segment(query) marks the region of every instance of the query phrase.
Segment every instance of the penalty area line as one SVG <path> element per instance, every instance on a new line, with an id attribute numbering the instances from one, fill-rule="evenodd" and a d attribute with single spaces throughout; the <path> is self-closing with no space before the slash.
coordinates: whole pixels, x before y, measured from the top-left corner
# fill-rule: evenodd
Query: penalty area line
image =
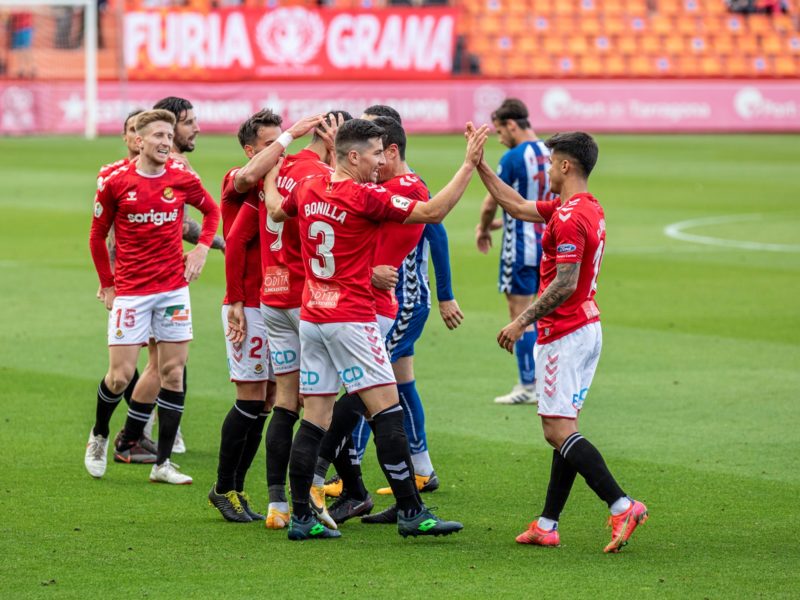
<path id="1" fill-rule="evenodd" d="M 685 230 L 701 227 L 742 222 L 751 222 L 763 220 L 764 214 L 757 214 L 733 215 L 699 218 L 679 222 L 667 225 L 662 232 L 668 237 L 682 241 L 713 246 L 759 251 L 778 252 L 800 252 L 800 244 L 786 244 L 766 243 L 743 240 L 735 240 L 692 234 Z"/>

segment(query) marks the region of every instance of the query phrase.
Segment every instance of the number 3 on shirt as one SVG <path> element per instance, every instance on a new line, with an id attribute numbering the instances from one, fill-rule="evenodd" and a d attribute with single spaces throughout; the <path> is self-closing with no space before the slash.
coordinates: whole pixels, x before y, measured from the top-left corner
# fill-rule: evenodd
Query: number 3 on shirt
<path id="1" fill-rule="evenodd" d="M 321 279 L 327 279 L 333 277 L 335 270 L 335 263 L 332 251 L 335 241 L 333 228 L 330 224 L 320 221 L 312 222 L 308 231 L 308 238 L 319 242 L 316 248 L 316 255 L 322 259 L 316 258 L 310 258 L 310 264 L 313 274 Z"/>

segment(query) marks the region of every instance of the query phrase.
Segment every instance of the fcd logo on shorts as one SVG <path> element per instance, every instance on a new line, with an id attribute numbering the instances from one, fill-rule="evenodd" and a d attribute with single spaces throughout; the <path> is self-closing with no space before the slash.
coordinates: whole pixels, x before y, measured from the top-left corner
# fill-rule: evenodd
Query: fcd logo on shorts
<path id="1" fill-rule="evenodd" d="M 325 38 L 325 26 L 321 17 L 316 13 L 301 7 L 277 8 L 265 14 L 256 27 L 256 42 L 264 58 L 270 62 L 286 65 L 300 65 L 308 62 L 316 56 Z"/>

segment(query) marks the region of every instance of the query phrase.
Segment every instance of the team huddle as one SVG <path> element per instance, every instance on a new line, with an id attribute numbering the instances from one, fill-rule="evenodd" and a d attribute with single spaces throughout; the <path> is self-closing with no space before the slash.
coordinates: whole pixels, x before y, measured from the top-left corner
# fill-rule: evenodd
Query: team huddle
<path id="1" fill-rule="evenodd" d="M 579 132 L 556 135 L 544 142 L 534 138 L 523 103 L 509 98 L 493 115 L 493 126 L 522 167 L 503 157 L 499 177 L 483 158 L 490 127 L 467 124 L 465 159 L 442 190 L 433 194 L 406 161 L 407 140 L 400 113 L 385 105 L 369 106 L 358 119 L 338 109 L 302 119 L 283 132 L 281 117 L 266 108 L 243 122 L 237 135 L 248 163 L 226 172 L 219 207 L 187 160 L 199 131 L 191 102 L 167 97 L 150 110 L 130 114 L 123 129 L 129 157 L 103 167 L 98 178 L 89 246 L 101 284 L 97 294 L 108 310 L 109 369 L 97 388 L 96 417 L 85 452 L 86 470 L 98 479 L 106 473 L 110 417 L 123 397 L 128 405 L 127 421 L 112 444 L 115 462 L 152 464 L 150 481 L 185 485 L 193 482 L 170 458 L 184 449 L 179 427 L 186 399 L 188 346 L 193 334 L 189 284 L 200 275 L 211 247 L 225 251 L 226 288 L 221 313 L 231 381 L 236 385 L 236 400 L 222 423 L 217 478 L 207 498 L 228 522 L 264 521 L 268 529 L 286 529 L 291 541 L 340 537 L 339 525 L 359 516 L 363 523 L 395 524 L 401 536 L 446 535 L 462 530 L 462 523 L 439 518 L 421 499 L 440 485 L 428 450 L 424 412 L 413 372 L 414 347 L 431 309 L 427 259 L 433 259 L 440 315 L 451 330 L 464 319 L 451 290 L 446 231 L 440 223 L 458 203 L 476 171 L 488 192 L 478 229 L 478 249 L 488 251 L 496 206 L 504 208 L 500 290 L 506 293 L 513 321 L 500 332 L 497 343 L 517 356 L 521 379 L 510 395 L 495 400 L 505 404 L 537 404 L 546 440 L 555 448 L 543 514 L 516 538 L 518 543 L 559 546 L 558 520 L 578 472 L 609 507 L 612 538 L 604 551 L 617 553 L 649 515 L 645 506 L 623 493 L 596 448 L 577 431 L 577 420 L 598 363 L 602 341 L 595 291 L 606 240 L 603 210 L 585 186 L 599 154 L 592 136 Z M 394 504 L 378 514 L 362 480 L 361 463 L 371 432 L 387 486 L 377 493 L 394 496 Z M 246 475 L 260 446 L 268 418 L 266 437 L 268 505 L 264 515 L 255 510 L 244 489 Z M 296 154 L 285 154 L 292 141 L 310 134 L 310 142 Z M 148 346 L 148 363 L 140 376 L 136 367 L 141 347 Z M 185 216 L 187 203 L 202 212 L 202 225 Z M 149 429 L 157 412 L 157 443 Z M 184 254 L 183 239 L 197 244 Z M 221 218 L 223 239 L 214 238 Z"/>

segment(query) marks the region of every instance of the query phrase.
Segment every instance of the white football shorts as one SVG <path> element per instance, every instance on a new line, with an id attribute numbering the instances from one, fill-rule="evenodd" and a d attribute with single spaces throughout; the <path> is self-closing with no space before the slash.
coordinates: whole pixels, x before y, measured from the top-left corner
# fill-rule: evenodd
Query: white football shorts
<path id="1" fill-rule="evenodd" d="M 258 308 L 244 307 L 246 323 L 246 335 L 243 342 L 234 344 L 225 336 L 226 350 L 231 382 L 251 382 L 274 381 L 269 358 L 269 349 L 266 326 Z M 224 334 L 227 330 L 228 324 L 227 318 L 229 305 L 222 305 L 221 314 Z"/>
<path id="2" fill-rule="evenodd" d="M 602 345 L 602 332 L 600 322 L 593 322 L 567 335 L 547 344 L 535 344 L 534 351 L 536 378 L 536 391 L 538 398 L 538 412 L 539 416 L 576 419 L 586 398 L 598 364 Z"/>
<path id="3" fill-rule="evenodd" d="M 300 308 L 288 309 L 278 309 L 261 304 L 260 310 L 267 327 L 272 366 L 275 375 L 284 375 L 300 370 L 300 341 L 299 334 Z"/>
<path id="4" fill-rule="evenodd" d="M 376 315 L 378 324 L 380 329 L 382 338 L 386 339 L 396 320 L 381 315 Z"/>
<path id="5" fill-rule="evenodd" d="M 158 342 L 187 342 L 192 340 L 192 331 L 191 308 L 188 286 L 171 291 L 139 296 L 116 296 L 108 318 L 108 345 L 147 345 L 148 339 L 152 337 Z"/>
<path id="6" fill-rule="evenodd" d="M 354 393 L 378 386 L 394 384 L 395 380 L 380 328 L 376 322 L 366 323 L 315 323 L 300 321 L 301 358 L 300 377 L 300 392 L 305 395 L 336 395 L 343 383 L 348 393 Z"/>

